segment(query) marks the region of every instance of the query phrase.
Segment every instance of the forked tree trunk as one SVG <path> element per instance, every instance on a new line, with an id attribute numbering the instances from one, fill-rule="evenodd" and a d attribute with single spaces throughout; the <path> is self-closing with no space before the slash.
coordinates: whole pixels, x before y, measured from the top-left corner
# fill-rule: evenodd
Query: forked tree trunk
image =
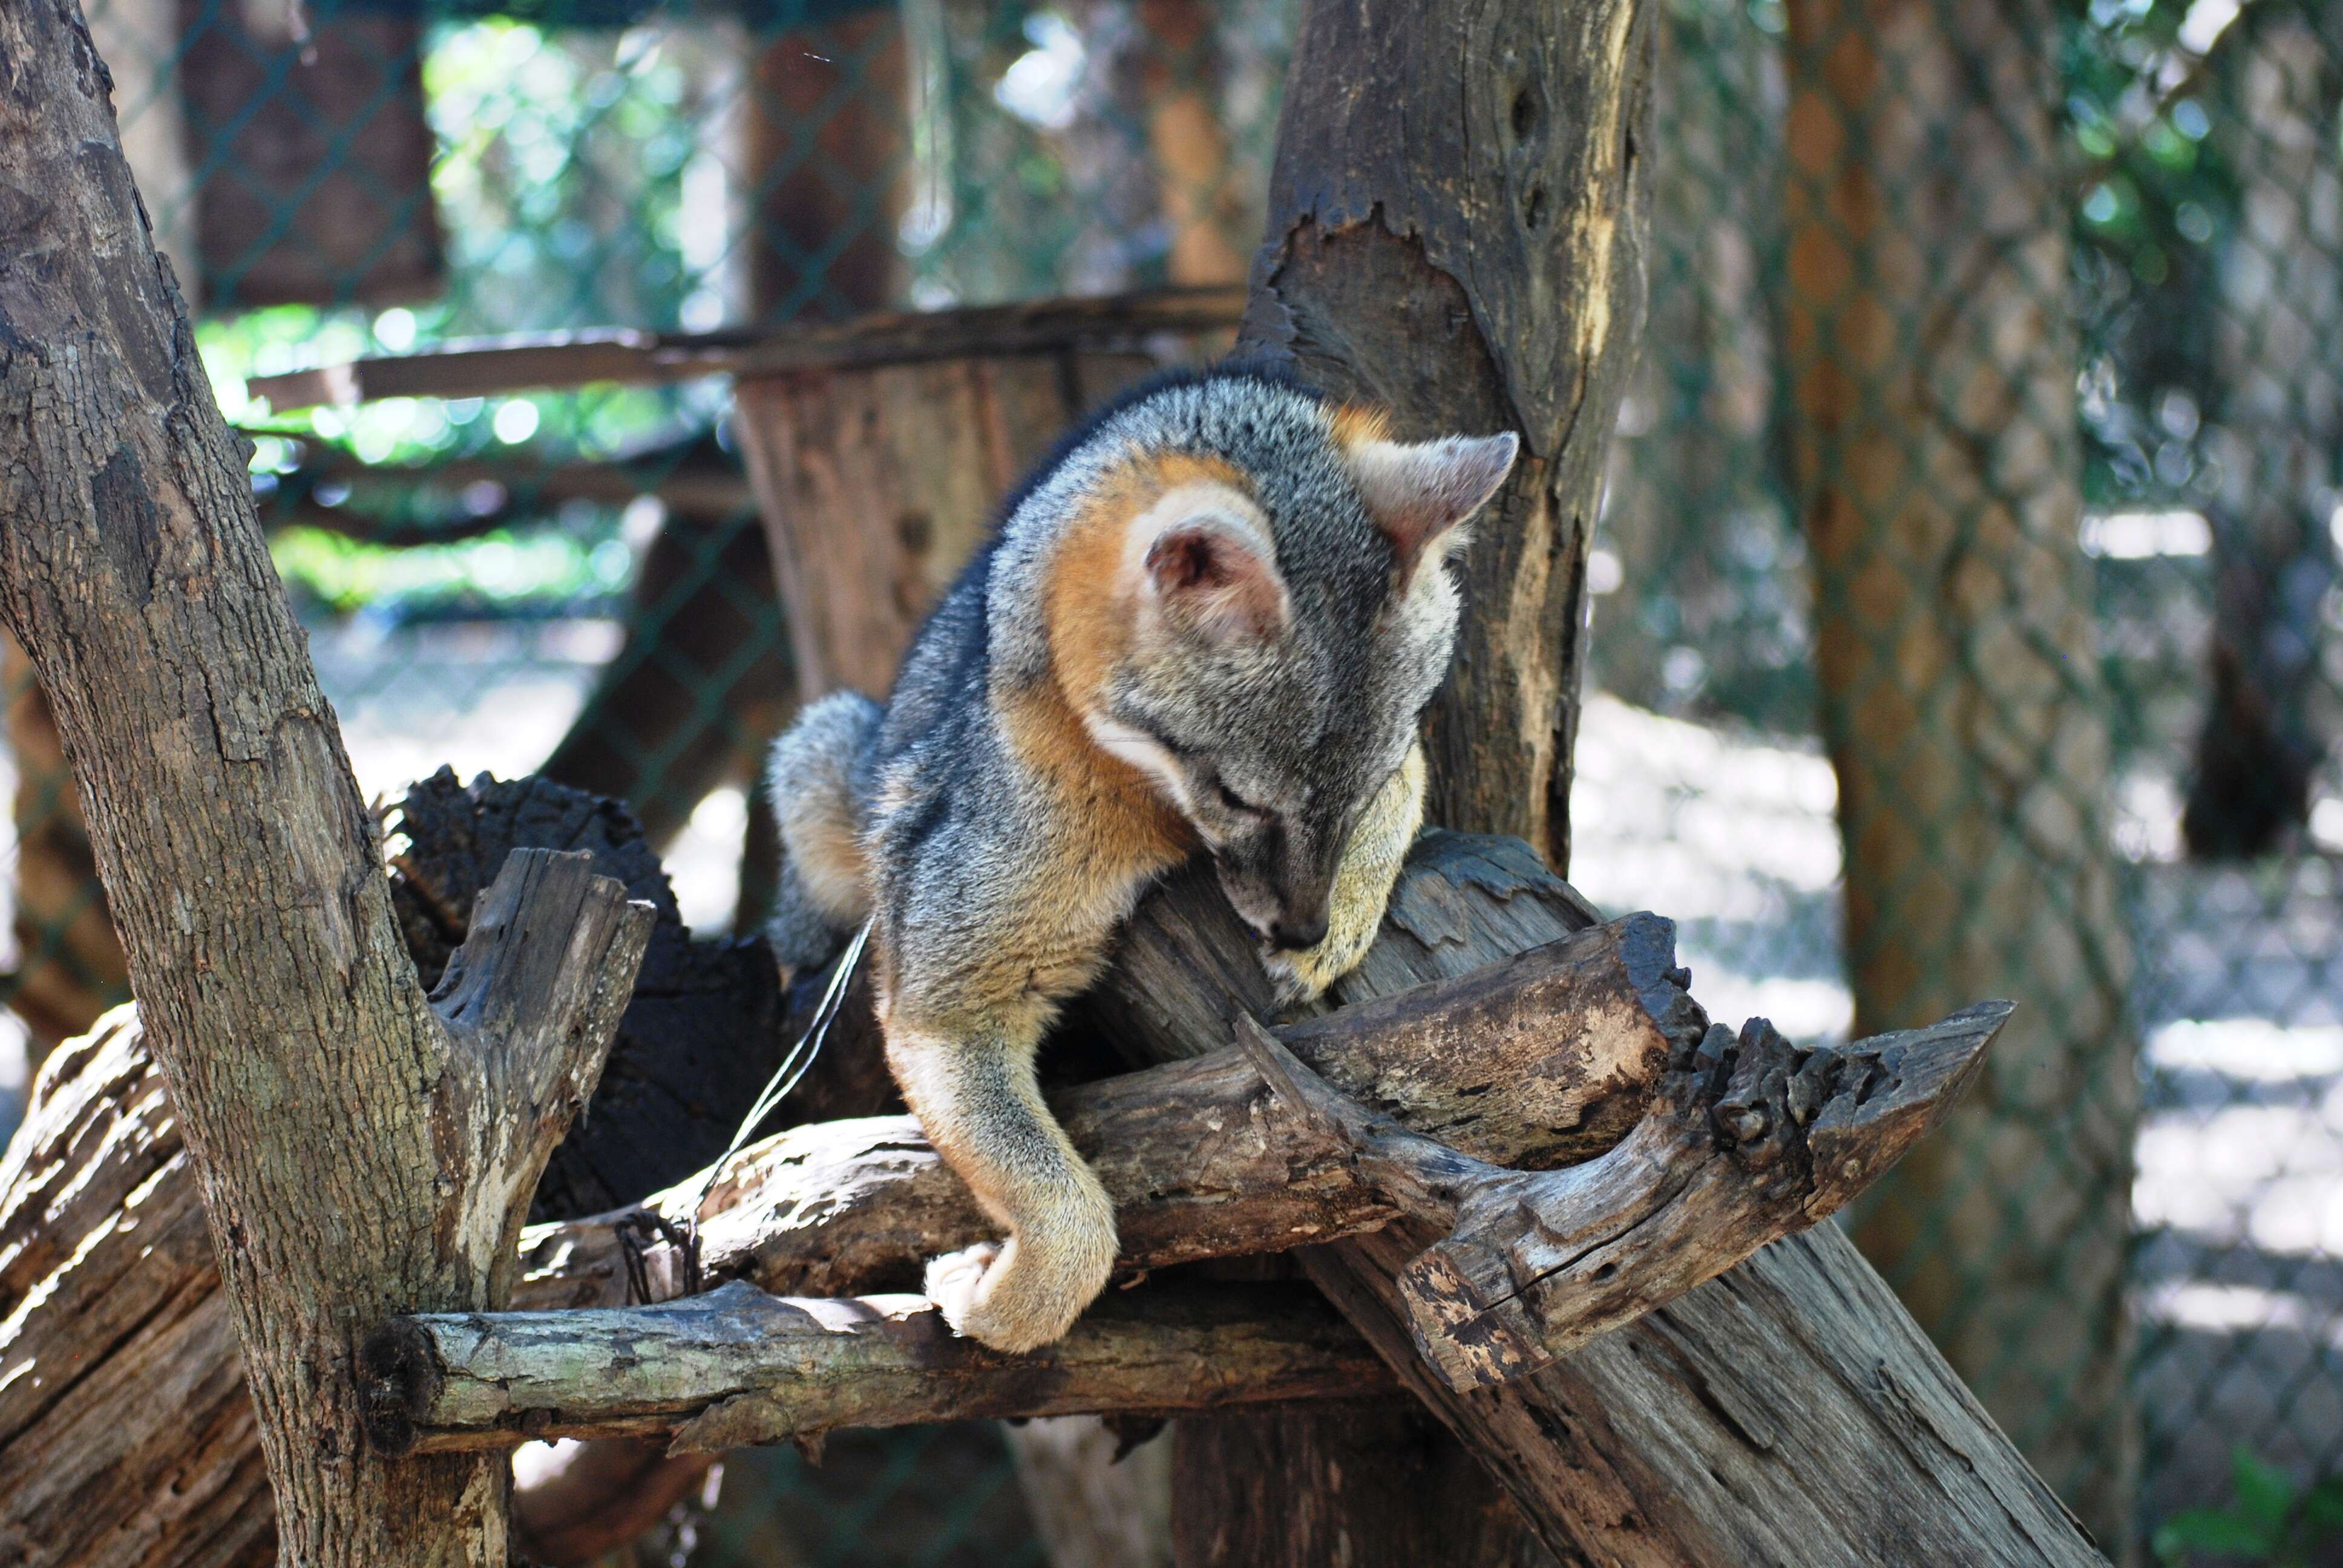
<path id="1" fill-rule="evenodd" d="M 1855 1233 L 1965 1378 L 2105 1541 L 2125 1538 L 2137 1445 L 2127 1412 L 2124 1279 L 2137 1086 L 2127 996 L 2131 961 L 2106 817 L 2111 768 L 2108 702 L 2091 632 L 2088 569 L 2078 549 L 2079 467 L 2066 240 L 2070 205 L 2053 123 L 2055 9 L 2044 0 L 1998 5 L 1941 5 L 1930 0 L 1791 0 L 1787 347 L 1794 384 L 1796 484 L 1815 559 L 1824 727 L 1838 780 L 1856 1034 L 1917 1023 L 1977 996 L 2013 999 L 2019 1007 L 1975 1095 L 1885 1186 Z"/>
<path id="2" fill-rule="evenodd" d="M 1481 521 L 1463 566 L 1467 600 L 1457 662 L 1431 717 L 1431 822 L 1526 838 L 1560 868 L 1569 858 L 1568 796 L 1584 652 L 1585 552 L 1599 503 L 1604 459 L 1643 324 L 1650 176 L 1636 147 L 1649 129 L 1650 9 L 1634 0 L 1490 0 L 1451 7 L 1313 0 L 1303 10 L 1281 121 L 1265 244 L 1255 266 L 1245 346 L 1287 359 L 1323 391 L 1390 407 L 1403 437 L 1518 430 L 1527 457 Z M 1480 1523 L 1507 1511 L 1501 1493 L 1422 1410 L 1398 1407 L 1370 1422 L 1322 1412 L 1221 1417 L 1182 1431 L 1174 1490 L 1182 1565 L 1319 1563 L 1339 1548 L 1356 1563 L 1494 1564 L 1537 1560 L 1518 1525 Z M 1220 1504 L 1241 1494 L 1255 1504 L 1233 1518 Z M 1326 1481 L 1338 1469 L 1347 1483 L 1328 1497 Z"/>
<path id="3" fill-rule="evenodd" d="M 2209 505 L 2216 572 L 2210 704 L 2198 739 L 2183 827 L 2191 853 L 2207 858 L 2249 858 L 2271 852 L 2308 821 L 2310 781 L 2333 741 L 2332 699 L 2322 691 L 2323 614 L 2339 570 L 2331 529 L 2343 448 L 2343 384 L 2333 354 L 2343 327 L 2343 170 L 2336 156 L 2338 97 L 2343 95 L 2343 29 L 2330 8 L 2255 7 L 2217 40 L 2212 145 L 2239 183 L 2234 228 L 2224 236 L 2216 260 L 2207 450 L 2219 462 L 2219 485 Z"/>
<path id="4" fill-rule="evenodd" d="M 0 11 L 0 149 L 9 259 L 0 276 L 0 613 L 33 659 L 74 766 L 144 1020 L 199 1174 L 277 1497 L 281 1560 L 289 1564 L 497 1565 L 506 1561 L 504 1466 L 458 1455 L 388 1463 L 364 1446 L 351 1373 L 356 1344 L 387 1309 L 495 1305 L 508 1289 L 521 1214 L 543 1160 L 597 1075 L 650 919 L 575 859 L 519 863 L 487 901 L 437 1010 L 417 979 L 392 915 L 375 829 L 256 521 L 242 453 L 220 417 L 169 269 L 157 256 L 119 146 L 103 66 L 70 0 L 37 0 Z"/>

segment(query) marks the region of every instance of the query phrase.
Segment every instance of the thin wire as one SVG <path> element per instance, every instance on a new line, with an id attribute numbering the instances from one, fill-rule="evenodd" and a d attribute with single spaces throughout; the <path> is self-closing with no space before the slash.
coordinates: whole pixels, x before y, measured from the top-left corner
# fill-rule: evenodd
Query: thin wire
<path id="1" fill-rule="evenodd" d="M 855 932 L 833 970 L 813 1020 L 785 1057 L 738 1128 L 725 1151 L 708 1170 L 691 1203 L 685 1223 L 693 1271 L 697 1273 L 699 1213 L 725 1167 L 749 1141 L 759 1125 L 787 1098 L 813 1063 L 840 1010 L 870 937 L 872 922 L 867 920 Z"/>

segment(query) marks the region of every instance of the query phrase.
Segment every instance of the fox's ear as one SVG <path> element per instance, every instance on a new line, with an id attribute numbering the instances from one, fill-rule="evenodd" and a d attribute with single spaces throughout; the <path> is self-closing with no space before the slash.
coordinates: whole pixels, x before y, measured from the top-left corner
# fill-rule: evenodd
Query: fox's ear
<path id="1" fill-rule="evenodd" d="M 1519 445 L 1516 434 L 1507 432 L 1484 437 L 1452 437 L 1422 443 L 1401 443 L 1371 436 L 1350 443 L 1344 452 L 1370 515 L 1397 551 L 1401 584 L 1411 581 L 1429 549 L 1481 508 L 1502 485 L 1515 459 Z"/>
<path id="2" fill-rule="evenodd" d="M 1287 590 L 1274 562 L 1246 532 L 1207 515 L 1174 523 L 1153 538 L 1144 556 L 1147 584 L 1153 598 L 1174 623 L 1221 641 L 1271 640 L 1284 632 L 1291 618 Z"/>

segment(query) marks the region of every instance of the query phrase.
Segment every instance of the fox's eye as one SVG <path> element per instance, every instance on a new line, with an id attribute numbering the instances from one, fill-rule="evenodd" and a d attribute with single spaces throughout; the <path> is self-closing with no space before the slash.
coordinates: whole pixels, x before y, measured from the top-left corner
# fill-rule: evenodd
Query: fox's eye
<path id="1" fill-rule="evenodd" d="M 1224 781 L 1216 779 L 1214 787 L 1221 803 L 1231 811 L 1242 814 L 1257 816 L 1262 814 L 1262 809 L 1248 801 L 1230 789 Z"/>

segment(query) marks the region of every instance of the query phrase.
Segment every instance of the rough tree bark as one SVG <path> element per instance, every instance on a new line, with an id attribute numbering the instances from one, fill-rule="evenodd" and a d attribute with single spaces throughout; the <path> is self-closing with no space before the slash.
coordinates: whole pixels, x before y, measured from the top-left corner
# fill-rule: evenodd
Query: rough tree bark
<path id="1" fill-rule="evenodd" d="M 1501 1416 L 1510 1480 L 1558 1533 L 1608 1474 L 1644 1519 L 1611 1532 L 1630 1562 L 2089 1561 L 2080 1537 L 1844 1243 L 1820 1250 L 1772 1248 L 1742 1269 L 1536 1375 L 1534 1400 L 1502 1389 L 1465 1399 Z M 109 1421 L 126 1388 L 235 1389 L 235 1353 L 206 1271 L 186 1166 L 132 1037 L 118 1032 L 78 1046 L 52 1069 L 0 1217 L 0 1302 L 13 1302 L 0 1375 L 0 1454 L 40 1477 L 0 1515 L 0 1546 L 34 1544 L 35 1563 L 235 1562 L 236 1447 L 251 1443 L 246 1402 L 204 1393 L 226 1426 Z M 1608 1143 L 1654 1093 L 1653 1068 L 1700 1030 L 1664 943 L 1630 938 L 1645 917 L 1568 937 L 1589 915 L 1519 842 L 1436 836 L 1419 848 L 1373 964 L 1374 989 L 1458 973 L 1537 940 L 1566 940 L 1459 979 L 1280 1029 L 1282 1040 L 1346 1091 L 1479 1155 L 1535 1169 Z M 1290 1111 L 1226 1041 L 1230 982 L 1260 983 L 1207 877 L 1150 904 L 1112 988 L 1130 1040 L 1202 1058 L 1070 1091 L 1061 1109 L 1119 1194 L 1135 1266 L 1375 1223 L 1392 1201 L 1358 1201 L 1359 1183 L 1389 1158 Z M 985 1222 L 904 1118 L 800 1129 L 767 1141 L 718 1190 L 704 1233 L 709 1271 L 772 1291 L 846 1293 L 909 1282 L 932 1251 L 981 1234 Z M 609 1325 L 557 1310 L 672 1296 L 685 1274 L 656 1229 L 620 1216 L 533 1231 L 515 1301 L 601 1334 Z M 860 1348 L 818 1335 L 809 1372 L 853 1355 L 896 1381 L 881 1403 L 848 1407 L 817 1383 L 749 1396 L 701 1432 L 755 1437 L 854 1412 L 875 1419 L 924 1412 L 915 1377 L 940 1348 L 884 1305 L 830 1305 L 875 1323 Z M 1124 1324 L 1118 1342 L 1164 1359 L 1145 1385 L 1116 1373 L 1083 1395 L 1180 1402 L 1220 1396 L 1173 1338 L 1150 1342 Z M 976 1397 L 1048 1403 L 1065 1391 L 949 1355 L 941 1365 Z M 449 1322 L 458 1347 L 539 1339 L 558 1322 L 467 1314 Z M 1382 1350 L 1436 1399 L 1456 1399 L 1423 1375 L 1403 1323 L 1386 1312 Z M 1327 1511 L 1353 1492 L 1342 1487 L 1295 1530 L 1333 1551 L 1360 1519 Z M 1647 1163 L 1636 1152 L 1663 1115 L 1586 1171 L 1590 1190 Z M 168 1552 L 106 1529 L 61 1556 L 59 1524 L 88 1525 L 95 1512 Z M 1454 1492 L 1442 1551 L 1496 1523 L 1454 1508 Z M 1456 1480 L 1412 1447 L 1417 1483 Z M 171 1510 L 152 1503 L 156 1473 L 179 1476 Z M 44 1367 L 77 1365 L 72 1388 L 43 1387 Z M 1802 1071 L 1783 1081 L 1782 1103 L 1796 1116 Z M 1309 1357 L 1254 1364 L 1314 1377 Z M 504 1372 L 491 1399 L 530 1403 Z M 608 1401 L 598 1375 L 576 1404 Z M 1633 1338 L 1626 1360 L 1605 1362 L 1605 1347 Z M 534 1372 L 538 1400 L 564 1397 Z"/>
<path id="2" fill-rule="evenodd" d="M 1416 1347 L 1398 1279 L 1437 1233 L 1403 1219 L 1369 1236 L 1298 1252 L 1310 1277 L 1379 1350 L 1403 1383 L 1456 1432 L 1563 1560 L 1656 1568 L 1796 1562 L 1804 1568 L 1875 1568 L 1881 1563 L 2100 1563 L 2092 1544 L 1842 1235 L 1825 1225 L 1769 1246 L 1731 1271 L 1524 1378 L 1461 1394 L 1429 1372 Z M 1515 842 L 1464 853 L 1471 841 L 1440 835 L 1421 847 L 1373 950 L 1334 993 L 1344 1007 L 1489 961 L 1594 922 L 1581 900 Z M 1118 1040 L 1147 1060 L 1184 1058 L 1225 1038 L 1228 1010 L 1262 1010 L 1271 1000 L 1235 920 L 1208 873 L 1186 876 L 1140 909 L 1123 962 L 1102 992 Z M 1182 1539 L 1242 1548 L 1226 1561 L 1332 1561 L 1360 1526 L 1294 1498 L 1293 1553 L 1222 1520 L 1182 1520 Z M 1384 1472 L 1388 1484 L 1421 1485 L 1454 1473 L 1420 1448 L 1400 1448 L 1408 1466 Z M 1451 1536 L 1479 1534 L 1480 1511 L 1452 1507 Z M 1472 1154 L 1478 1128 L 1463 1124 L 1443 1134 Z M 1364 1517 L 1378 1530 L 1408 1527 L 1381 1507 Z M 1284 1497 L 1282 1491 L 1249 1482 L 1245 1495 Z"/>
<path id="3" fill-rule="evenodd" d="M 34 660 L 75 769 L 143 1018 L 200 1178 L 277 1497 L 280 1553 L 287 1564 L 502 1564 L 507 1549 L 502 1467 L 461 1456 L 387 1463 L 364 1446 L 351 1373 L 355 1345 L 386 1309 L 493 1305 L 508 1287 L 522 1211 L 546 1153 L 592 1083 L 649 923 L 612 884 L 558 857 L 518 869 L 492 896 L 437 1011 L 417 980 L 391 912 L 376 833 L 256 524 L 241 451 L 220 418 L 169 268 L 157 256 L 118 144 L 105 72 L 75 5 L 38 0 L 0 13 L 0 216 L 9 263 L 0 273 L 0 612 Z"/>
<path id="4" fill-rule="evenodd" d="M 1633 0 L 1485 0 L 1450 7 L 1312 0 L 1301 23 L 1282 116 L 1264 246 L 1255 263 L 1243 347 L 1290 361 L 1324 391 L 1390 407 L 1403 437 L 1516 429 L 1527 456 L 1482 521 L 1463 566 L 1467 604 L 1457 663 L 1431 715 L 1429 820 L 1458 829 L 1520 835 L 1566 867 L 1571 763 L 1584 652 L 1585 548 L 1596 518 L 1605 452 L 1642 327 L 1650 174 L 1636 147 L 1648 130 L 1652 37 L 1650 8 Z M 1215 1518 L 1180 1525 L 1189 1563 L 1305 1562 L 1336 1542 L 1312 1540 L 1303 1526 L 1320 1520 L 1366 1562 L 1407 1562 L 1414 1542 L 1442 1541 L 1453 1563 L 1500 1563 L 1520 1549 L 1403 1516 L 1454 1506 L 1417 1483 L 1418 1467 L 1464 1476 L 1436 1433 L 1324 1426 L 1296 1450 L 1291 1489 L 1241 1527 Z M 1250 1465 L 1272 1437 L 1222 1420 L 1223 1460 L 1203 1430 L 1183 1436 L 1176 1492 L 1202 1507 L 1232 1483 L 1205 1473 Z M 1345 1454 L 1332 1462 L 1365 1479 L 1348 1494 L 1382 1503 L 1374 1513 L 1340 1522 L 1302 1500 L 1327 1478 L 1309 1456 Z M 1463 1517 L 1492 1505 L 1485 1490 Z"/>
<path id="5" fill-rule="evenodd" d="M 2067 309 L 2069 195 L 2054 126 L 2056 10 L 2046 0 L 1984 7 L 1909 0 L 1791 0 L 1787 321 L 1796 496 L 1815 562 L 1818 664 L 1845 853 L 1847 938 L 1858 1034 L 1918 1023 L 1983 995 L 2019 1004 L 1978 1090 L 1946 1128 L 1866 1201 L 1856 1237 L 1978 1393 L 2104 1540 L 2121 1544 L 2128 1525 L 2137 1442 L 2127 1411 L 2125 1282 L 2137 1089 L 2127 994 L 2131 961 L 2108 829 L 2110 709 L 2092 635 L 2088 568 L 2080 553 L 2077 351 Z"/>
<path id="6" fill-rule="evenodd" d="M 1478 1159 L 1359 1104 L 1250 1019 L 1236 1027 L 1242 1102 L 1200 1106 L 1174 1067 L 1121 1077 L 1104 1097 L 1148 1105 L 1152 1138 L 1110 1127 L 1116 1107 L 1065 1103 L 1077 1147 L 1103 1166 L 1126 1237 L 1119 1271 L 1141 1274 L 1164 1261 L 1281 1249 L 1300 1235 L 1361 1233 L 1401 1218 L 1444 1235 L 1400 1276 L 1416 1348 L 1451 1388 L 1491 1387 L 1513 1381 L 1656 1309 L 1833 1211 L 1896 1161 L 1950 1108 L 2009 1009 L 1990 1003 L 1923 1030 L 1809 1053 L 1759 1021 L 1675 1041 L 1635 1131 L 1594 1160 L 1564 1171 L 1522 1171 Z M 1048 1355 L 1033 1361 L 952 1345 L 921 1297 L 780 1299 L 736 1279 L 715 1292 L 647 1309 L 446 1313 L 390 1319 L 367 1343 L 368 1433 L 386 1452 L 517 1444 L 533 1436 L 635 1437 L 667 1431 L 686 1450 L 975 1414 L 1145 1413 L 1341 1392 L 1365 1344 L 1250 1287 L 1161 1287 L 1132 1299 L 1113 1292 Z M 1416 1044 L 1420 1067 L 1448 1066 L 1459 1044 L 1505 1032 L 1560 1046 L 1559 1069 L 1621 1003 L 1578 951 L 1618 938 L 1564 944 L 1580 960 L 1542 977 L 1515 964 L 1413 989 L 1361 1044 Z M 838 1216 L 874 1186 L 850 1169 L 840 1184 L 784 1162 L 734 1214 Z M 983 1233 L 965 1198 L 923 1224 L 912 1203 L 886 1203 L 891 1241 L 920 1243 L 897 1268 Z M 1291 1195 L 1274 1180 L 1239 1195 L 1252 1169 L 1283 1161 L 1316 1189 L 1302 1214 L 1264 1214 Z M 1397 1063 L 1366 1073 L 1322 1030 L 1313 1044 L 1348 1076 L 1389 1083 Z M 1513 1075 L 1495 1070 L 1481 1104 L 1500 1112 Z M 1698 1013 L 1664 985 L 1668 1017 L 1697 1027 Z M 902 1129 L 899 1157 L 935 1163 Z M 1206 1321 L 1222 1326 L 1224 1344 L 1195 1332 Z M 786 1260 L 749 1252 L 760 1270 Z M 1129 1302 L 1154 1301 L 1161 1321 Z"/>

